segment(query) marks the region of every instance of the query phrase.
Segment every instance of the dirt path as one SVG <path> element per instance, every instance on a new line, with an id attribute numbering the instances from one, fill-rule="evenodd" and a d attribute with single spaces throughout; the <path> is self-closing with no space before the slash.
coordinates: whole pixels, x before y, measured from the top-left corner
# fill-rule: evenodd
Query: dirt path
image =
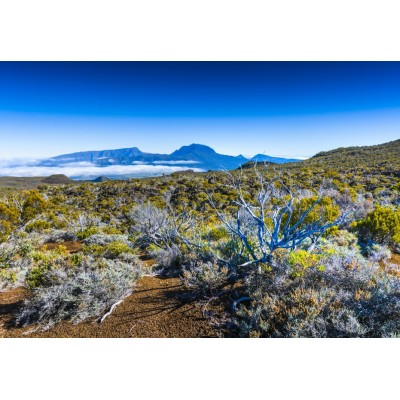
<path id="1" fill-rule="evenodd" d="M 32 328 L 16 328 L 12 326 L 12 314 L 20 305 L 27 292 L 22 289 L 17 289 L 4 293 L 0 293 L 0 337 L 112 337 L 116 338 L 129 337 L 144 337 L 149 338 L 156 337 L 165 338 L 202 337 L 217 337 L 217 331 L 212 328 L 207 319 L 203 315 L 201 306 L 195 303 L 184 302 L 180 300 L 183 289 L 179 280 L 175 278 L 163 279 L 156 277 L 145 277 L 140 280 L 133 294 L 123 301 L 102 324 L 95 322 L 86 322 L 75 325 L 65 322 L 46 332 L 39 332 L 23 335 Z"/>

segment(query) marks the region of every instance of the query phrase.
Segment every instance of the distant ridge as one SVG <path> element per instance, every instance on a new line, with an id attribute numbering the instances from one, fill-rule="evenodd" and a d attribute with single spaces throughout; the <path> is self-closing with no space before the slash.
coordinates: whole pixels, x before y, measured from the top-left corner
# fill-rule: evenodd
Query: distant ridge
<path id="1" fill-rule="evenodd" d="M 43 166 L 64 166 L 73 163 L 89 163 L 96 166 L 102 167 L 116 165 L 138 165 L 142 164 L 153 165 L 167 165 L 206 170 L 228 170 L 237 168 L 250 160 L 242 155 L 235 156 L 220 154 L 210 147 L 202 144 L 194 144 L 183 146 L 170 154 L 147 153 L 142 151 L 136 147 L 111 150 L 88 151 L 59 155 L 45 160 L 40 164 Z M 260 154 L 254 157 L 268 161 L 279 163 L 293 162 L 298 160 L 273 157 Z"/>
<path id="2" fill-rule="evenodd" d="M 105 176 L 100 176 L 96 178 L 91 181 L 97 183 L 104 182 L 112 180 L 111 179 Z"/>
<path id="3" fill-rule="evenodd" d="M 75 183 L 75 181 L 62 174 L 54 174 L 44 178 L 42 182 L 45 184 L 68 184 Z"/>

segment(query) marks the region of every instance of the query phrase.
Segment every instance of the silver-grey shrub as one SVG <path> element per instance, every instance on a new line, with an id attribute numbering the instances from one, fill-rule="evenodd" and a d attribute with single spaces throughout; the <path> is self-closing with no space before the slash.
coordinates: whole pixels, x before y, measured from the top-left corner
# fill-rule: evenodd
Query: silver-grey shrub
<path id="1" fill-rule="evenodd" d="M 189 263 L 184 270 L 182 275 L 181 280 L 185 287 L 191 291 L 196 297 L 211 297 L 217 294 L 221 289 L 224 284 L 226 284 L 228 277 L 228 270 L 226 267 L 222 267 L 215 262 L 204 262 L 198 261 Z"/>
<path id="2" fill-rule="evenodd" d="M 89 245 L 96 245 L 105 246 L 111 243 L 116 242 L 120 242 L 128 245 L 133 247 L 132 243 L 128 240 L 128 235 L 124 235 L 110 234 L 111 235 L 103 234 L 94 234 L 84 240 L 84 244 Z"/>
<path id="3" fill-rule="evenodd" d="M 38 323 L 41 329 L 46 330 L 63 320 L 68 320 L 75 324 L 90 318 L 100 317 L 115 303 L 131 294 L 135 284 L 140 275 L 140 267 L 119 261 L 102 259 L 98 262 L 102 265 L 96 265 L 96 260 L 91 260 L 88 264 L 73 268 L 57 269 L 49 271 L 46 279 L 47 285 L 34 289 L 33 296 L 25 301 L 16 319 L 17 325 L 22 326 Z"/>
<path id="4" fill-rule="evenodd" d="M 232 326 L 237 336 L 276 337 L 388 337 L 400 335 L 400 278 L 385 271 L 374 261 L 363 257 L 357 249 L 350 250 L 342 247 L 333 247 L 321 260 L 319 266 L 307 268 L 301 276 L 293 276 L 290 266 L 283 264 L 273 271 L 266 268 L 260 273 L 253 273 L 247 277 L 245 289 L 246 302 L 241 303 L 232 319 Z"/>

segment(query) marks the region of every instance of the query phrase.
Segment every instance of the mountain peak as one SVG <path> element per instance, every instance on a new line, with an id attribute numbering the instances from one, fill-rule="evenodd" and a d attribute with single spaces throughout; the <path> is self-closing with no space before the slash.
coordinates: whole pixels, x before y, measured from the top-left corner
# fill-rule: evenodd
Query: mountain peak
<path id="1" fill-rule="evenodd" d="M 187 153 L 199 153 L 212 155 L 216 154 L 215 150 L 214 150 L 210 147 L 205 145 L 193 143 L 194 144 L 186 145 L 188 146 L 183 146 L 178 150 L 177 150 L 171 154 L 182 153 L 180 154 Z"/>

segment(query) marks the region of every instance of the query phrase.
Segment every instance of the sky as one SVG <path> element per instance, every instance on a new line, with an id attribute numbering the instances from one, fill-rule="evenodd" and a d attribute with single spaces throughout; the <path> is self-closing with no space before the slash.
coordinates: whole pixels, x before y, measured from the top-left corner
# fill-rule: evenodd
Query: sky
<path id="1" fill-rule="evenodd" d="M 78 151 L 136 147 L 146 152 L 170 153 L 182 146 L 194 143 L 205 144 L 224 154 L 251 156 L 258 153 L 287 157 L 309 157 L 320 151 L 346 146 L 379 144 L 400 138 L 400 63 L 391 62 L 129 62 L 0 62 L 0 159 L 35 159 Z"/>

